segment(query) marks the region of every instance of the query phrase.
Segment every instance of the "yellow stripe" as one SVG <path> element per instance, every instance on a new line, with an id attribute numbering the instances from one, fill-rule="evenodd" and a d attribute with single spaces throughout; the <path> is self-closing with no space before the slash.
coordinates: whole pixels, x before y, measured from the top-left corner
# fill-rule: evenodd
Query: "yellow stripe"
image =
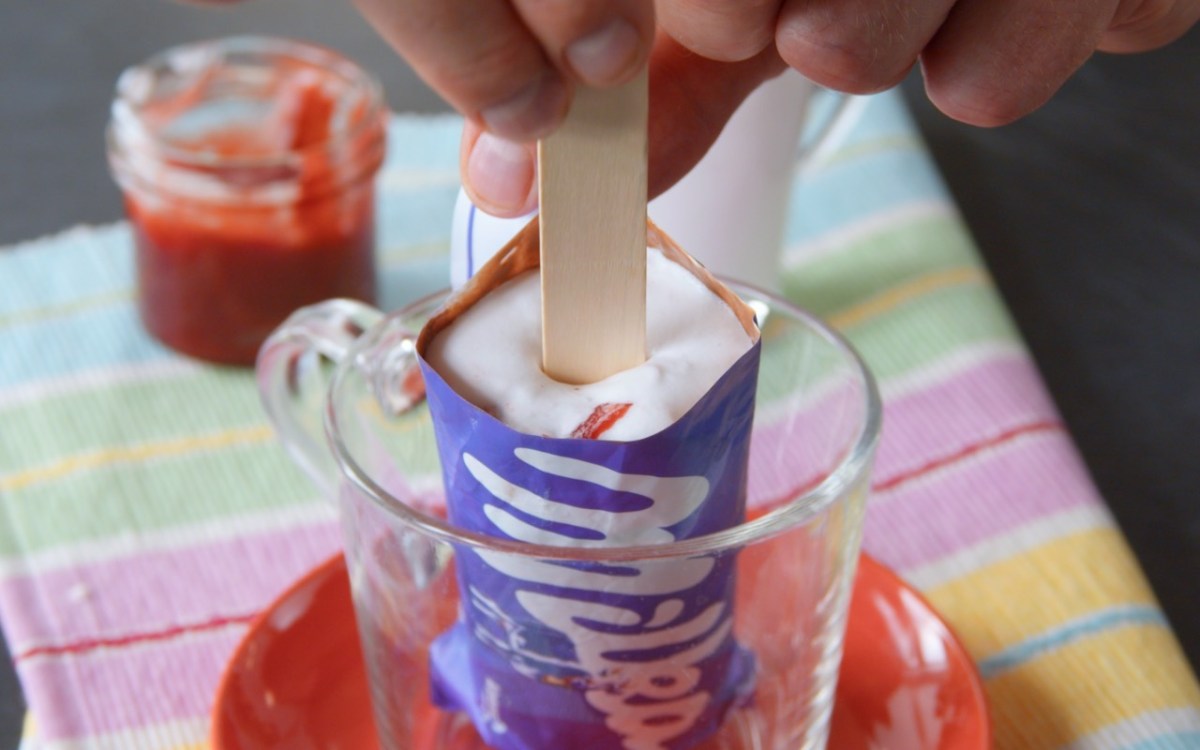
<path id="1" fill-rule="evenodd" d="M 134 298 L 134 292 L 131 288 L 119 290 L 82 298 L 65 304 L 35 308 L 17 311 L 6 316 L 0 316 L 0 328 L 39 322 L 57 317 L 62 317 L 110 305 L 129 301 Z"/>
<path id="2" fill-rule="evenodd" d="M 898 134 L 867 141 L 841 148 L 835 151 L 825 160 L 819 163 L 822 167 L 841 164 L 866 157 L 889 152 L 923 152 L 923 142 L 915 136 L 910 134 Z"/>
<path id="3" fill-rule="evenodd" d="M 1200 692 L 1171 632 L 1160 625 L 1137 625 L 1104 632 L 1072 643 L 990 680 L 987 687 L 994 722 L 996 750 L 1052 750 L 1109 725 L 1149 712 L 1190 706 L 1200 708 Z"/>
<path id="4" fill-rule="evenodd" d="M 953 624 L 955 629 L 975 658 L 982 659 L 1008 647 L 1102 608 L 1130 604 L 1154 604 L 1154 598 L 1120 532 L 1112 528 L 1100 528 L 1069 535 L 978 570 L 966 576 L 927 591 L 926 596 Z"/>
<path id="5" fill-rule="evenodd" d="M 108 448 L 66 457 L 52 464 L 26 470 L 0 478 L 0 492 L 19 490 L 38 483 L 54 480 L 76 473 L 120 463 L 130 463 L 243 444 L 258 443 L 273 439 L 274 433 L 269 426 L 259 425 L 250 427 L 235 428 L 215 433 L 139 445 Z"/>
<path id="6" fill-rule="evenodd" d="M 975 267 L 958 267 L 939 271 L 921 276 L 885 290 L 866 300 L 829 316 L 828 321 L 835 328 L 844 329 L 858 325 L 870 319 L 887 313 L 902 305 L 928 294 L 947 288 L 972 284 L 991 285 L 991 279 L 983 269 Z"/>
<path id="7" fill-rule="evenodd" d="M 34 714 L 30 711 L 26 711 L 23 724 L 21 737 L 23 741 L 33 741 L 37 739 L 37 723 Z"/>

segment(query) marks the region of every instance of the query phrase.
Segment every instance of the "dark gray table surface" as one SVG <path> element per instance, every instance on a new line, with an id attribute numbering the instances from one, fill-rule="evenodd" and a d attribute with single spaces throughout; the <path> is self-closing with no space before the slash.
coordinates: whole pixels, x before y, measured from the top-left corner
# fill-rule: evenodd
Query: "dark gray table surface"
<path id="1" fill-rule="evenodd" d="M 1200 351 L 1200 30 L 1165 50 L 1135 57 L 1097 56 L 1045 109 L 1017 124 L 989 131 L 962 126 L 937 114 L 923 99 L 916 76 L 904 84 L 918 121 L 1095 479 L 1134 548 L 1194 666 L 1200 663 Z M 122 68 L 177 42 L 235 33 L 271 33 L 309 39 L 340 49 L 380 74 L 393 107 L 416 112 L 445 109 L 342 0 L 264 0 L 219 10 L 152 0 L 7 0 L 0 12 L 0 245 L 40 236 L 79 222 L 107 222 L 121 217 L 119 198 L 105 167 L 102 137 L 113 82 Z M 22 709 L 20 691 L 6 659 L 0 661 L 0 748 L 16 747 Z"/>

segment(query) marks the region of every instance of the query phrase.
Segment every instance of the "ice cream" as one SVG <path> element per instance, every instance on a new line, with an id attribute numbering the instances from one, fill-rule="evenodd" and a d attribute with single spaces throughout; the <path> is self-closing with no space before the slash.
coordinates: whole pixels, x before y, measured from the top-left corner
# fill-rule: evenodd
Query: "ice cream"
<path id="1" fill-rule="evenodd" d="M 715 295 L 689 271 L 653 248 L 648 251 L 647 284 L 647 362 L 595 383 L 578 386 L 553 380 L 541 368 L 541 303 L 538 274 L 532 269 L 495 289 L 460 316 L 430 343 L 425 358 L 453 389 L 469 401 L 511 427 L 527 433 L 557 437 L 586 437 L 625 441 L 647 437 L 679 419 L 754 342 L 726 302 Z"/>
<path id="2" fill-rule="evenodd" d="M 729 528 L 743 521 L 749 436 L 758 363 L 758 332 L 749 309 L 651 226 L 648 272 L 648 359 L 644 365 L 583 387 L 556 383 L 541 372 L 536 233 L 533 223 L 473 279 L 421 332 L 417 341 L 446 489 L 449 518 L 459 527 L 527 543 L 575 547 L 621 547 L 664 544 Z M 683 750 L 714 734 L 727 713 L 753 690 L 754 659 L 733 636 L 733 555 L 634 560 L 617 564 L 571 563 L 462 547 L 455 558 L 464 605 L 460 623 L 437 639 L 431 653 L 434 695 L 442 707 L 467 712 L 488 745 L 499 750 L 544 750 L 579 746 L 595 750 Z"/>

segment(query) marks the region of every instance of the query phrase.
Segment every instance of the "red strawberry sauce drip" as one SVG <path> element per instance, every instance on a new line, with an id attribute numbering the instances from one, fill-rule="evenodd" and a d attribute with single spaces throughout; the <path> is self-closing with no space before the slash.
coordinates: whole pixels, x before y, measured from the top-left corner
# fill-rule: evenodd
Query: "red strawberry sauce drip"
<path id="1" fill-rule="evenodd" d="M 571 438 L 597 439 L 627 413 L 632 406 L 632 403 L 604 403 L 597 406 L 587 418 L 572 431 Z"/>

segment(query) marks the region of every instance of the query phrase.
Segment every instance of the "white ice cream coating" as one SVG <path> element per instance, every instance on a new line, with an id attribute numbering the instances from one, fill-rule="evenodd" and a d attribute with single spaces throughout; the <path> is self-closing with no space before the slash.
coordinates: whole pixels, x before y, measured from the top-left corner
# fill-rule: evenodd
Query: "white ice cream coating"
<path id="1" fill-rule="evenodd" d="M 754 343 L 729 306 L 688 271 L 653 249 L 648 252 L 647 327 L 648 358 L 644 364 L 592 384 L 574 385 L 554 381 L 541 370 L 541 324 L 539 276 L 532 270 L 490 292 L 433 339 L 425 354 L 428 363 L 464 398 L 520 432 L 566 438 L 602 404 L 633 404 L 600 439 L 627 441 L 652 435 L 678 420 Z"/>

